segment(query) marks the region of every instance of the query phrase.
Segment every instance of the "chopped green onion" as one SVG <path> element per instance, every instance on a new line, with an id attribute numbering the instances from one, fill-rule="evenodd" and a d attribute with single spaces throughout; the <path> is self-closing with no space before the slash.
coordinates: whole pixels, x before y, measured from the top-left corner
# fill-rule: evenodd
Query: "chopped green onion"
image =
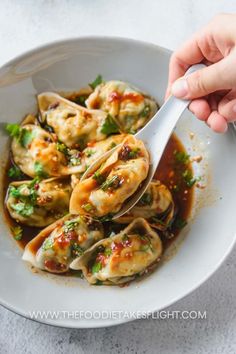
<path id="1" fill-rule="evenodd" d="M 94 89 L 103 82 L 103 79 L 101 75 L 99 74 L 92 83 L 89 83 L 89 86 L 93 89 Z"/>

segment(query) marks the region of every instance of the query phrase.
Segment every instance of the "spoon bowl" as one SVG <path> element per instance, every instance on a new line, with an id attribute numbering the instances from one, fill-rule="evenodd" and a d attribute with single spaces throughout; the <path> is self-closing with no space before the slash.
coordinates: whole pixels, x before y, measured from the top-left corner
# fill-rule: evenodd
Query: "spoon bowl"
<path id="1" fill-rule="evenodd" d="M 114 214 L 112 218 L 115 219 L 120 217 L 134 207 L 134 205 L 138 202 L 145 192 L 154 176 L 154 175 L 171 134 L 184 111 L 189 105 L 190 101 L 177 98 L 171 95 L 144 128 L 143 128 L 134 136 L 138 139 L 143 141 L 150 155 L 150 163 L 148 175 L 147 177 L 138 190 L 125 202 L 120 211 Z M 85 179 L 90 175 L 94 173 L 99 166 L 117 149 L 122 145 L 120 144 L 115 147 L 104 154 L 93 163 L 86 171 L 82 177 L 81 181 Z M 205 64 L 197 64 L 190 67 L 184 75 L 186 76 L 205 67 Z"/>

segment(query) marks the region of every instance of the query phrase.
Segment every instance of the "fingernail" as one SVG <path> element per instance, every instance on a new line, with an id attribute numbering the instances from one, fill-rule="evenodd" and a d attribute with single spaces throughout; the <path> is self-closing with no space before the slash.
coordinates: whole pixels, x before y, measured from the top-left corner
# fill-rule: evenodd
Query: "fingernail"
<path id="1" fill-rule="evenodd" d="M 188 93 L 188 85 L 186 80 L 184 79 L 180 79 L 176 81 L 175 81 L 173 85 L 172 86 L 171 91 L 174 96 L 179 97 L 185 97 Z"/>
<path id="2" fill-rule="evenodd" d="M 235 104 L 232 108 L 233 112 L 235 112 L 236 114 L 236 106 Z"/>

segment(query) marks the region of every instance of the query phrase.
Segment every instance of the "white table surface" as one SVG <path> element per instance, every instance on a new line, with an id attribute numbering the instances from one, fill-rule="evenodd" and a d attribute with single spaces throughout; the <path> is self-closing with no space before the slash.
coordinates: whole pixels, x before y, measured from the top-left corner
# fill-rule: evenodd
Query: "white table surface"
<path id="1" fill-rule="evenodd" d="M 163 354 L 186 353 L 219 353 L 236 354 L 236 286 L 235 277 L 236 269 L 236 248 L 231 254 L 219 270 L 203 285 L 193 293 L 172 306 L 168 310 L 196 310 L 207 311 L 207 320 L 141 320 L 116 327 L 90 330 L 70 330 L 51 327 L 27 320 L 0 307 L 0 353 L 58 353 L 159 353 Z M 53 40 L 90 34 L 123 36 L 150 41 L 173 50 L 193 32 L 207 22 L 211 17 L 220 12 L 236 12 L 236 4 L 234 0 L 100 0 L 0 0 L 0 65 L 17 55 L 36 46 Z"/>

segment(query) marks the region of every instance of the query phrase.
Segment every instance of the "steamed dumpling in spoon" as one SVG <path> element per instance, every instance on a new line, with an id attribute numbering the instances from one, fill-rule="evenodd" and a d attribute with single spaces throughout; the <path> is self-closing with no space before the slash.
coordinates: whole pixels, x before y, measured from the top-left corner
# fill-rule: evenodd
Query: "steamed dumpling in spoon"
<path id="1" fill-rule="evenodd" d="M 149 169 L 149 155 L 142 140 L 137 140 L 134 136 L 128 135 L 124 140 L 114 151 L 102 165 L 89 177 L 84 179 L 78 183 L 72 193 L 70 204 L 70 213 L 75 214 L 89 214 L 96 217 L 101 217 L 118 212 L 121 208 L 126 199 L 127 199 L 136 192 L 140 185 L 147 177 Z"/>
<path id="2" fill-rule="evenodd" d="M 72 184 L 72 188 L 76 187 L 75 186 L 79 181 L 82 175 L 86 170 L 87 167 L 91 165 L 100 157 L 105 153 L 112 149 L 116 146 L 118 145 L 125 139 L 126 135 L 124 134 L 115 134 L 117 135 L 112 135 L 107 138 L 104 140 L 98 142 L 90 143 L 88 147 L 83 150 L 81 156 L 81 171 L 77 174 L 73 174 L 71 177 Z"/>
<path id="3" fill-rule="evenodd" d="M 107 135 L 102 131 L 104 131 L 103 127 L 107 118 L 107 113 L 100 110 L 90 110 L 66 99 L 55 93 L 50 92 L 46 92 L 38 95 L 38 104 L 41 116 L 42 122 L 45 122 L 53 128 L 60 141 L 64 143 L 67 147 L 74 148 L 79 148 L 81 151 L 89 141 L 99 141 L 105 139 Z"/>
<path id="4" fill-rule="evenodd" d="M 68 215 L 49 226 L 43 230 L 32 240 L 26 245 L 22 259 L 27 261 L 37 268 L 53 273 L 63 273 L 67 271 L 71 262 L 83 254 L 83 252 L 96 242 L 102 239 L 104 236 L 103 228 L 101 223 L 86 216 L 76 216 Z"/>
<path id="5" fill-rule="evenodd" d="M 145 219 L 141 218 L 136 218 L 131 224 L 118 234 L 98 242 L 85 252 L 81 257 L 77 258 L 71 263 L 70 268 L 77 270 L 82 270 L 85 277 L 89 283 L 94 284 L 102 282 L 102 284 L 111 285 L 115 285 L 125 283 L 132 280 L 138 275 L 143 274 L 150 266 L 154 266 L 158 261 L 162 253 L 162 243 L 160 238 L 157 233 L 152 230 Z"/>
<path id="6" fill-rule="evenodd" d="M 158 108 L 155 100 L 133 87 L 129 84 L 122 81 L 113 81 L 104 82 L 97 86 L 92 94 L 86 99 L 86 104 L 89 109 L 101 109 L 109 113 L 114 119 L 116 121 L 122 132 L 134 133 L 145 125 L 155 114 Z"/>

